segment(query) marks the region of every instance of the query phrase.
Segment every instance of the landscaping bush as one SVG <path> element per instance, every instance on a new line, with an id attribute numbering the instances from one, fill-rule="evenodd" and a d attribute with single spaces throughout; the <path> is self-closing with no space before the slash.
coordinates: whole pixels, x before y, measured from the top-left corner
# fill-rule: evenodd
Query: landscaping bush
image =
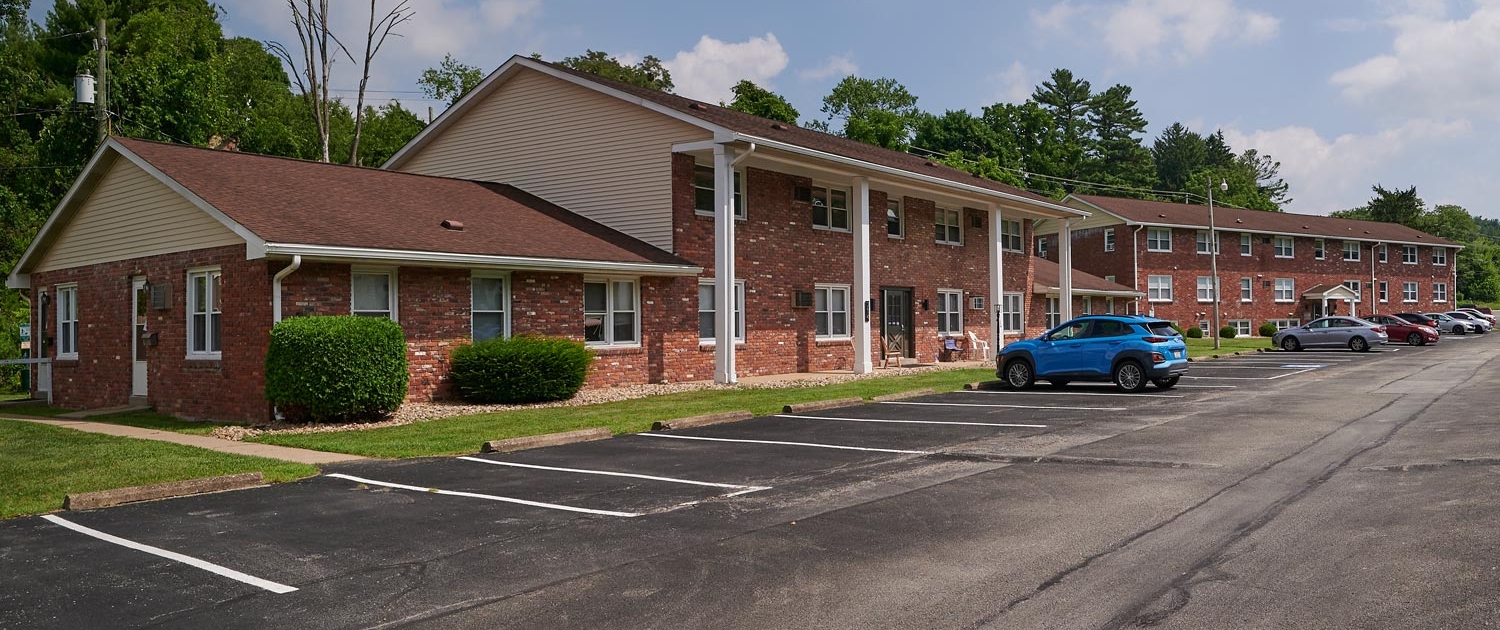
<path id="1" fill-rule="evenodd" d="M 564 400 L 572 397 L 583 386 L 593 354 L 582 342 L 558 338 L 522 336 L 509 339 L 493 339 L 459 347 L 451 353 L 451 378 L 463 398 L 472 402 L 513 404 Z"/>
<path id="2" fill-rule="evenodd" d="M 1204 334 L 1202 329 L 1196 326 L 1187 329 L 1185 335 L 1187 338 L 1191 338 L 1195 339 L 1202 338 Z"/>
<path id="3" fill-rule="evenodd" d="M 1170 325 L 1176 332 L 1178 336 L 1184 336 L 1184 331 L 1179 324 L 1175 322 L 1171 322 Z"/>
<path id="4" fill-rule="evenodd" d="M 1259 326 L 1258 331 L 1259 336 L 1266 337 L 1272 337 L 1278 330 L 1277 326 L 1269 321 Z"/>
<path id="5" fill-rule="evenodd" d="M 1223 326 L 1219 332 L 1219 337 L 1227 339 L 1233 339 L 1238 335 L 1237 330 L 1231 326 Z"/>
<path id="6" fill-rule="evenodd" d="M 271 331 L 266 363 L 266 396 L 286 418 L 292 420 L 337 421 L 370 419 L 386 415 L 399 407 L 408 392 L 408 374 L 405 341 L 401 327 L 388 319 L 352 316 L 317 316 L 286 319 L 276 324 Z"/>

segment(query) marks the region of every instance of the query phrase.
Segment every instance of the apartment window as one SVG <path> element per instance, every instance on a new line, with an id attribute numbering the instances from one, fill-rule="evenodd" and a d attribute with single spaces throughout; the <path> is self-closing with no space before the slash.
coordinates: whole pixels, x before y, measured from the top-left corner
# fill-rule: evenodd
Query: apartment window
<path id="1" fill-rule="evenodd" d="M 904 239 L 904 213 L 900 198 L 887 199 L 886 209 L 887 207 L 887 230 L 889 238 Z"/>
<path id="2" fill-rule="evenodd" d="M 1326 255 L 1325 244 L 1324 239 L 1314 239 L 1314 258 L 1317 260 L 1324 260 Z"/>
<path id="3" fill-rule="evenodd" d="M 1267 322 L 1276 326 L 1278 330 L 1283 330 L 1300 326 L 1300 320 L 1296 319 L 1274 319 Z"/>
<path id="4" fill-rule="evenodd" d="M 1241 294 L 1240 299 L 1241 302 L 1251 302 L 1253 299 L 1253 278 L 1240 278 L 1240 290 Z"/>
<path id="5" fill-rule="evenodd" d="M 962 211 L 941 208 L 937 208 L 935 214 L 935 230 L 936 242 L 940 244 L 962 245 L 961 222 Z"/>
<path id="6" fill-rule="evenodd" d="M 1343 259 L 1346 261 L 1361 261 L 1361 244 L 1357 241 L 1346 241 L 1343 242 Z"/>
<path id="7" fill-rule="evenodd" d="M 1378 284 L 1378 298 L 1380 303 L 1387 303 L 1389 300 L 1388 285 L 1388 281 L 1380 281 Z"/>
<path id="8" fill-rule="evenodd" d="M 715 195 L 714 166 L 696 165 L 694 172 L 695 202 L 695 209 L 697 213 L 711 216 L 715 215 Z M 746 218 L 742 184 L 743 174 L 736 170 L 733 174 L 733 193 L 732 202 L 735 218 L 742 219 Z"/>
<path id="9" fill-rule="evenodd" d="M 812 203 L 813 217 L 812 222 L 815 228 L 843 231 L 848 231 L 850 214 L 849 207 L 850 192 L 846 189 L 832 189 L 820 187 L 812 187 Z"/>
<path id="10" fill-rule="evenodd" d="M 1402 287 L 1403 293 L 1403 303 L 1416 303 L 1418 300 L 1419 290 L 1417 282 L 1404 282 Z"/>
<path id="11" fill-rule="evenodd" d="M 1003 332 L 1021 333 L 1023 327 L 1023 293 L 1003 293 L 1002 298 L 1001 321 Z"/>
<path id="12" fill-rule="evenodd" d="M 962 291 L 954 290 L 938 290 L 938 331 L 940 335 L 956 336 L 963 334 L 962 321 Z"/>
<path id="13" fill-rule="evenodd" d="M 698 294 L 698 321 L 700 343 L 715 343 L 717 336 L 717 304 L 715 279 L 700 279 Z M 734 284 L 734 305 L 733 309 L 734 327 L 734 338 L 737 342 L 745 340 L 744 303 L 744 282 L 736 280 Z"/>
<path id="14" fill-rule="evenodd" d="M 1388 263 L 1388 252 L 1386 244 L 1380 244 L 1377 249 L 1377 254 L 1378 262 L 1383 263 Z"/>
<path id="15" fill-rule="evenodd" d="M 1240 233 L 1240 255 L 1245 256 L 1252 256 L 1252 242 L 1253 238 L 1251 234 L 1247 233 Z"/>
<path id="16" fill-rule="evenodd" d="M 1358 303 L 1362 301 L 1361 283 L 1357 280 L 1346 280 L 1341 285 L 1349 289 L 1355 294 L 1354 302 Z"/>
<path id="17" fill-rule="evenodd" d="M 1295 283 L 1294 279 L 1288 278 L 1276 278 L 1274 284 L 1274 300 L 1277 302 L 1291 302 L 1295 301 Z"/>
<path id="18" fill-rule="evenodd" d="M 1197 289 L 1197 300 L 1200 302 L 1210 302 L 1214 300 L 1214 295 L 1213 278 L 1206 276 L 1199 276 L 1196 283 Z"/>
<path id="19" fill-rule="evenodd" d="M 358 316 L 387 318 L 399 322 L 396 307 L 397 291 L 395 270 L 363 269 L 355 268 L 352 273 L 352 288 L 351 313 Z"/>
<path id="20" fill-rule="evenodd" d="M 222 281 L 221 271 L 217 269 L 190 271 L 187 282 L 188 328 L 188 346 L 187 357 L 195 359 L 220 359 L 222 346 L 222 299 L 221 295 Z"/>
<path id="21" fill-rule="evenodd" d="M 1036 245 L 1036 255 L 1043 258 L 1047 258 L 1047 239 L 1044 237 L 1038 237 Z"/>
<path id="22" fill-rule="evenodd" d="M 1147 239 L 1148 251 L 1155 252 L 1171 252 L 1171 229 L 1167 228 L 1147 228 Z"/>
<path id="23" fill-rule="evenodd" d="M 1412 245 L 1404 245 L 1402 249 L 1402 254 L 1403 264 L 1408 264 L 1415 265 L 1418 261 L 1418 251 L 1416 246 Z"/>
<path id="24" fill-rule="evenodd" d="M 1021 252 L 1023 247 L 1022 234 L 1022 223 L 1018 220 L 1001 220 L 1001 245 L 1004 250 L 1016 252 Z"/>
<path id="25" fill-rule="evenodd" d="M 1433 301 L 1439 303 L 1446 302 L 1448 298 L 1447 293 L 1447 287 L 1446 283 L 1433 283 Z"/>
<path id="26" fill-rule="evenodd" d="M 1230 320 L 1226 324 L 1235 330 L 1237 337 L 1249 337 L 1251 334 L 1252 321 L 1248 320 Z"/>
<path id="27" fill-rule="evenodd" d="M 1105 300 L 1105 314 L 1115 314 L 1115 301 L 1113 297 L 1106 297 Z"/>
<path id="28" fill-rule="evenodd" d="M 1447 249 L 1439 247 L 1434 247 L 1432 250 L 1432 265 L 1442 266 L 1447 264 Z"/>
<path id="29" fill-rule="evenodd" d="M 55 294 L 56 298 L 55 302 L 57 325 L 57 359 L 78 359 L 78 327 L 77 284 L 56 287 Z"/>
<path id="30" fill-rule="evenodd" d="M 847 286 L 817 285 L 815 289 L 815 332 L 817 338 L 837 338 L 849 336 L 849 302 Z"/>
<path id="31" fill-rule="evenodd" d="M 1092 300 L 1091 296 L 1084 296 L 1081 300 L 1081 314 L 1086 315 L 1092 314 Z"/>
<path id="32" fill-rule="evenodd" d="M 599 279 L 584 281 L 584 334 L 586 343 L 592 345 L 635 345 L 640 343 L 639 328 L 639 315 L 636 280 L 631 279 Z"/>
<path id="33" fill-rule="evenodd" d="M 1200 254 L 1209 254 L 1210 233 L 1206 230 L 1199 230 L 1196 236 L 1196 251 Z M 1218 235 L 1214 233 L 1213 253 L 1217 253 L 1219 248 Z"/>
<path id="34" fill-rule="evenodd" d="M 1104 239 L 1104 252 L 1111 252 L 1115 251 L 1115 228 L 1106 228 L 1103 233 Z"/>
<path id="35" fill-rule="evenodd" d="M 1061 323 L 1060 318 L 1060 297 L 1048 296 L 1045 302 L 1045 326 L 1049 329 L 1056 327 Z"/>
<path id="36" fill-rule="evenodd" d="M 1294 249 L 1292 237 L 1278 236 L 1274 238 L 1274 256 L 1277 258 L 1290 258 L 1294 257 Z"/>
<path id="37" fill-rule="evenodd" d="M 1148 301 L 1153 302 L 1171 302 L 1173 298 L 1172 295 L 1172 275 L 1150 275 L 1148 278 Z"/>
<path id="38" fill-rule="evenodd" d="M 492 276 L 476 275 L 471 278 L 471 323 L 473 340 L 477 342 L 492 339 L 509 337 L 507 314 L 508 295 L 506 278 L 502 276 Z"/>

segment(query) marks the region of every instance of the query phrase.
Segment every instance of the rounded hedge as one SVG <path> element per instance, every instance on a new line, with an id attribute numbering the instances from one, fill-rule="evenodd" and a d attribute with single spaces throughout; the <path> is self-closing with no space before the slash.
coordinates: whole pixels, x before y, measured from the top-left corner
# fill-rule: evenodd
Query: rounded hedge
<path id="1" fill-rule="evenodd" d="M 1198 339 L 1204 336 L 1203 330 L 1199 326 L 1194 326 L 1187 329 L 1185 336 L 1188 338 Z"/>
<path id="2" fill-rule="evenodd" d="M 1266 322 L 1259 326 L 1258 331 L 1259 336 L 1264 337 L 1272 337 L 1278 331 L 1278 327 L 1274 324 L 1270 322 Z"/>
<path id="3" fill-rule="evenodd" d="M 398 408 L 407 395 L 409 378 L 404 333 L 399 325 L 389 319 L 352 316 L 295 317 L 279 322 L 272 328 L 266 362 L 266 396 L 286 418 L 291 420 L 338 421 L 369 419 L 386 415 Z"/>
<path id="4" fill-rule="evenodd" d="M 564 400 L 572 397 L 584 384 L 593 355 L 583 342 L 559 338 L 521 336 L 508 339 L 493 339 L 458 347 L 450 354 L 451 378 L 461 397 L 471 402 L 515 404 Z"/>
<path id="5" fill-rule="evenodd" d="M 1219 334 L 1221 338 L 1231 339 L 1236 337 L 1238 333 L 1234 327 L 1230 326 L 1225 326 L 1220 329 Z"/>

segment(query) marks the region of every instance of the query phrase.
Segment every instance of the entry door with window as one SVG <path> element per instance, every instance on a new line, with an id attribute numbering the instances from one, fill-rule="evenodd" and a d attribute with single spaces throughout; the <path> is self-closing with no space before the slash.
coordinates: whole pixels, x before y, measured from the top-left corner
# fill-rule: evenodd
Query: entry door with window
<path id="1" fill-rule="evenodd" d="M 881 334 L 888 350 L 892 354 L 910 358 L 915 358 L 912 300 L 912 289 L 882 289 Z"/>
<path id="2" fill-rule="evenodd" d="M 132 379 L 131 396 L 147 396 L 147 362 L 143 339 L 147 331 L 147 316 L 150 299 L 148 286 L 144 278 L 132 281 L 132 364 Z"/>

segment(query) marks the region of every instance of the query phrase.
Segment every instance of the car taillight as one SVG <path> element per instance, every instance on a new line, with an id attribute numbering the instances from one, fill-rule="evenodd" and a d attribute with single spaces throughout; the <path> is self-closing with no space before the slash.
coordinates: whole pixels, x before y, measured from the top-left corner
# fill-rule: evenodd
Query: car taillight
<path id="1" fill-rule="evenodd" d="M 1152 356 L 1153 363 L 1162 363 L 1166 361 L 1166 359 L 1162 353 L 1158 352 L 1153 352 L 1151 356 Z"/>
<path id="2" fill-rule="evenodd" d="M 1382 325 L 1377 325 L 1372 328 L 1373 331 L 1377 333 L 1386 333 L 1386 327 Z"/>
<path id="3" fill-rule="evenodd" d="M 1170 339 L 1166 337 L 1152 336 L 1143 337 L 1143 341 L 1150 343 L 1164 343 L 1169 341 Z"/>

